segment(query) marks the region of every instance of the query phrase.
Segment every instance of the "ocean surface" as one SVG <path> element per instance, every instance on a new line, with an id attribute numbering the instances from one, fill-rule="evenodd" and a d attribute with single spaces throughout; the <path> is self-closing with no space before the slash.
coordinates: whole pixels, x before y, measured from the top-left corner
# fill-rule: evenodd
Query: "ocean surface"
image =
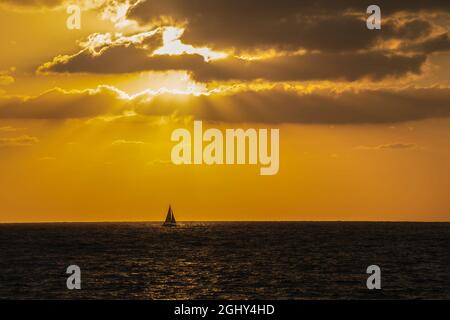
<path id="1" fill-rule="evenodd" d="M 0 299 L 302 299 L 450 299 L 450 223 L 290 223 L 185 223 L 176 228 L 164 228 L 157 223 L 11 224 L 0 225 Z M 367 290 L 366 285 L 366 267 L 376 264 L 381 268 L 381 290 Z M 81 290 L 67 290 L 66 285 L 66 267 L 77 264 L 81 269 Z"/>

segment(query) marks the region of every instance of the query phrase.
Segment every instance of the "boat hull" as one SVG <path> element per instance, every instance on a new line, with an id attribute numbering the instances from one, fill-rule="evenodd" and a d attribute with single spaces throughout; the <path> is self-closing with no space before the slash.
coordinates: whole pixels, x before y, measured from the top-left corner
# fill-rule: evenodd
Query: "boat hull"
<path id="1" fill-rule="evenodd" d="M 163 226 L 166 227 L 176 227 L 177 226 L 176 223 L 164 223 Z"/>

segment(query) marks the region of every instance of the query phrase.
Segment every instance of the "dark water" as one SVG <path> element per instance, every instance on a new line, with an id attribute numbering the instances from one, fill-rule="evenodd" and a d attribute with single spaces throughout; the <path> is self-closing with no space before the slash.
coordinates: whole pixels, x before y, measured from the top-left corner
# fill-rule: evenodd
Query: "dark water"
<path id="1" fill-rule="evenodd" d="M 174 229 L 164 228 L 152 223 L 105 223 L 101 224 L 58 224 L 0 225 L 0 298 L 52 298 L 171 299 L 250 299 L 254 298 L 265 299 L 384 298 L 404 299 L 419 298 L 450 298 L 450 224 L 412 223 L 189 223 Z M 382 272 L 382 291 L 369 291 L 366 287 L 366 267 L 373 264 L 380 265 Z M 66 267 L 72 264 L 80 266 L 82 274 L 82 290 L 66 290 Z"/>

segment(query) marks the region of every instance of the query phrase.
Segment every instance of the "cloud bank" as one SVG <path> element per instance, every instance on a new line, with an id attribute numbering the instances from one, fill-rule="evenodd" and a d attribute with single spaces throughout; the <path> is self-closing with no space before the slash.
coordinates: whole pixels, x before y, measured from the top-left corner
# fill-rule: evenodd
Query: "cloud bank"
<path id="1" fill-rule="evenodd" d="M 153 95 L 143 94 L 130 99 L 116 89 L 108 87 L 100 87 L 94 90 L 76 91 L 68 92 L 56 89 L 39 96 L 25 99 L 13 98 L 0 98 L 0 118 L 6 119 L 19 118 L 42 119 L 56 119 L 89 118 L 108 115 L 120 115 L 128 112 L 140 116 L 168 116 L 172 115 L 187 116 L 212 121 L 235 122 L 283 123 L 338 124 L 391 123 L 450 116 L 450 89 L 437 87 L 427 88 L 417 88 L 411 87 L 398 90 L 362 90 L 358 91 L 348 90 L 339 93 L 326 90 L 319 90 L 304 94 L 288 90 L 276 89 L 257 91 L 244 91 L 232 94 L 213 93 L 199 96 L 162 93 Z"/>

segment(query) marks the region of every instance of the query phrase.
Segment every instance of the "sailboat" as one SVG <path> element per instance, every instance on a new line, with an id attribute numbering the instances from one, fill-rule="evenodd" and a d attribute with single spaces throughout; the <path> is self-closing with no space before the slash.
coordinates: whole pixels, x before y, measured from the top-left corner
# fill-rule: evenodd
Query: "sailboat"
<path id="1" fill-rule="evenodd" d="M 164 221 L 163 226 L 168 227 L 175 227 L 177 225 L 176 222 L 175 217 L 172 210 L 171 206 L 169 204 L 169 207 L 165 222 Z"/>

